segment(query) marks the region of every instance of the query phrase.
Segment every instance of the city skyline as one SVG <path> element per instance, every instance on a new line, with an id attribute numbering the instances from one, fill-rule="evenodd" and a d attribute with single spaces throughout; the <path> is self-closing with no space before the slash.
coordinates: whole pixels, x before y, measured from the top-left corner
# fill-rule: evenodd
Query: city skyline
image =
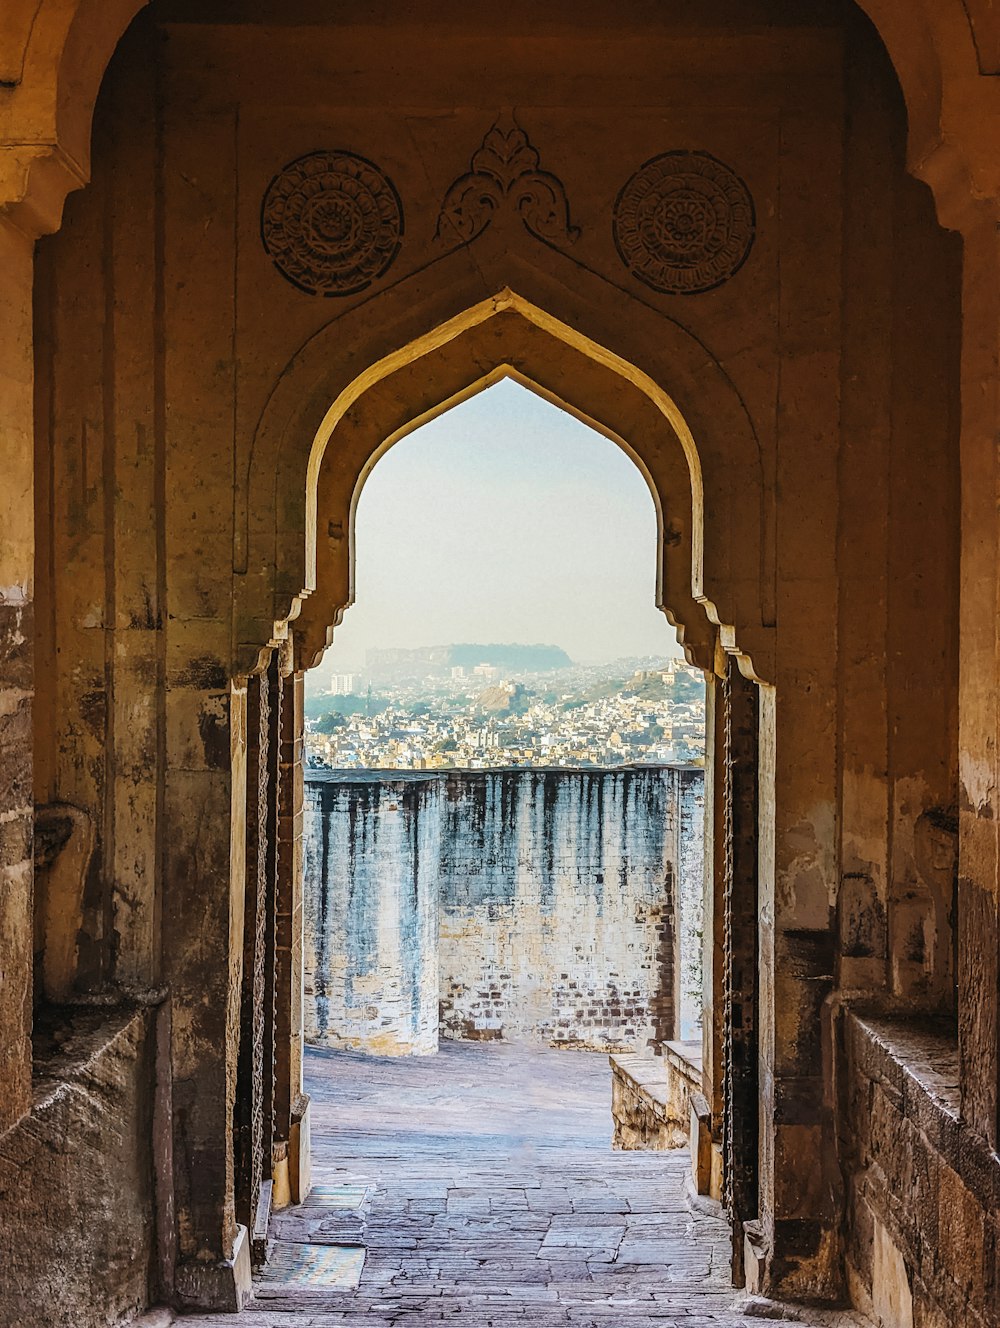
<path id="1" fill-rule="evenodd" d="M 624 451 L 600 433 L 513 380 L 503 380 L 424 425 L 394 445 L 373 470 L 358 500 L 355 533 L 355 598 L 310 686 L 322 688 L 331 673 L 363 673 L 369 649 L 423 647 L 463 642 L 544 644 L 562 647 L 575 662 L 598 662 L 624 656 L 676 657 L 681 654 L 673 628 L 655 604 L 657 533 L 655 507 L 644 477 Z"/>

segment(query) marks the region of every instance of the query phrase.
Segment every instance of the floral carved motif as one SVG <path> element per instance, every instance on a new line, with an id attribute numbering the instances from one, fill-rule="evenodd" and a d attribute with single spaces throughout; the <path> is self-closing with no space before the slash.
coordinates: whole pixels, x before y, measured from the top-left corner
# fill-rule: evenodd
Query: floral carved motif
<path id="1" fill-rule="evenodd" d="M 345 297 L 362 291 L 386 271 L 399 253 L 404 227 L 402 204 L 392 182 L 376 165 L 361 156 L 343 151 L 314 151 L 294 160 L 275 176 L 265 192 L 261 213 L 261 234 L 264 247 L 282 276 L 306 293 Z"/>
<path id="2" fill-rule="evenodd" d="M 754 204 L 747 186 L 731 169 L 706 152 L 676 151 L 659 155 L 644 164 L 623 187 L 615 203 L 613 223 L 614 237 L 621 260 L 635 277 L 657 291 L 674 294 L 692 294 L 706 291 L 725 283 L 747 259 L 756 233 Z"/>
<path id="3" fill-rule="evenodd" d="M 539 169 L 539 155 L 512 116 L 498 118 L 473 156 L 469 171 L 454 182 L 445 196 L 438 219 L 437 238 L 467 244 L 483 232 L 504 207 L 519 214 L 528 232 L 547 243 L 556 244 L 576 241 L 580 231 L 571 225 L 569 207 L 564 186 L 555 175 Z"/>

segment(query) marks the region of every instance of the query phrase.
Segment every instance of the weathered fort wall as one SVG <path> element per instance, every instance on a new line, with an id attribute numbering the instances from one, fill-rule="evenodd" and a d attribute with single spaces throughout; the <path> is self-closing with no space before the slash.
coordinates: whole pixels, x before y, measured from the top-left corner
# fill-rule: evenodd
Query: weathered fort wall
<path id="1" fill-rule="evenodd" d="M 378 1054 L 425 1054 L 435 1051 L 439 1037 L 530 1040 L 569 1046 L 631 1050 L 675 1036 L 680 1016 L 680 931 L 691 933 L 683 952 L 697 954 L 701 921 L 703 776 L 700 769 L 668 767 L 614 771 L 515 770 L 450 772 L 446 775 L 310 773 L 306 788 L 305 916 L 306 920 L 306 1038 L 324 1045 L 363 1048 Z M 700 977 L 687 974 L 696 991 Z"/>
<path id="2" fill-rule="evenodd" d="M 112 1009 L 98 1006 L 47 1011 L 36 1022 L 36 1069 L 32 1111 L 3 1136 L 0 1159 L 0 1323 L 35 1328 L 101 1328 L 130 1320 L 147 1305 L 164 1271 L 157 1263 L 157 1230 L 166 1231 L 157 1201 L 154 1154 L 158 1035 L 163 1038 L 163 1008 L 123 1006 Z M 165 1128 L 159 1121 L 159 1166 L 163 1166 Z"/>
<path id="3" fill-rule="evenodd" d="M 307 1042 L 356 1048 L 384 1055 L 434 1053 L 438 1044 L 438 988 L 436 962 L 442 789 L 440 779 L 391 775 L 361 779 L 312 773 L 307 781 L 304 872 L 305 978 L 304 1029 Z"/>

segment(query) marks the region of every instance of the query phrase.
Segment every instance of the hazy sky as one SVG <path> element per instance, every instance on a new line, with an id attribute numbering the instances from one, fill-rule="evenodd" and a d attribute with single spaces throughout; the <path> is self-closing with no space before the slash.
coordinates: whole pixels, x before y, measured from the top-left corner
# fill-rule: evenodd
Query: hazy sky
<path id="1" fill-rule="evenodd" d="M 680 654 L 673 629 L 655 605 L 656 522 L 652 498 L 640 471 L 614 443 L 509 379 L 464 402 L 396 443 L 375 467 L 359 498 L 356 529 L 356 600 L 336 632 L 320 673 L 360 669 L 369 646 L 421 646 L 461 642 L 550 643 L 563 647 L 575 661 L 601 661 L 629 654 Z"/>

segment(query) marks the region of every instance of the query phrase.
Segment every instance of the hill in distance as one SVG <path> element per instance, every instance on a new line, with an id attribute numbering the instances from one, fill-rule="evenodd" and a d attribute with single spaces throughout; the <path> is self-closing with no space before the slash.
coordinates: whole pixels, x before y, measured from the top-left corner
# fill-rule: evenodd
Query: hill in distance
<path id="1" fill-rule="evenodd" d="M 570 667 L 572 662 L 568 654 L 562 649 L 554 645 L 535 644 L 531 645 L 515 644 L 456 644 L 449 648 L 449 666 L 471 668 L 479 664 L 484 664 L 514 672 L 539 672 Z"/>
<path id="2" fill-rule="evenodd" d="M 366 668 L 373 677 L 391 677 L 416 671 L 430 673 L 437 671 L 444 673 L 459 667 L 470 670 L 479 665 L 487 665 L 512 673 L 534 673 L 570 667 L 572 662 L 567 653 L 558 646 L 546 644 L 459 643 L 446 646 L 433 646 L 417 648 L 372 648 L 366 652 Z"/>

